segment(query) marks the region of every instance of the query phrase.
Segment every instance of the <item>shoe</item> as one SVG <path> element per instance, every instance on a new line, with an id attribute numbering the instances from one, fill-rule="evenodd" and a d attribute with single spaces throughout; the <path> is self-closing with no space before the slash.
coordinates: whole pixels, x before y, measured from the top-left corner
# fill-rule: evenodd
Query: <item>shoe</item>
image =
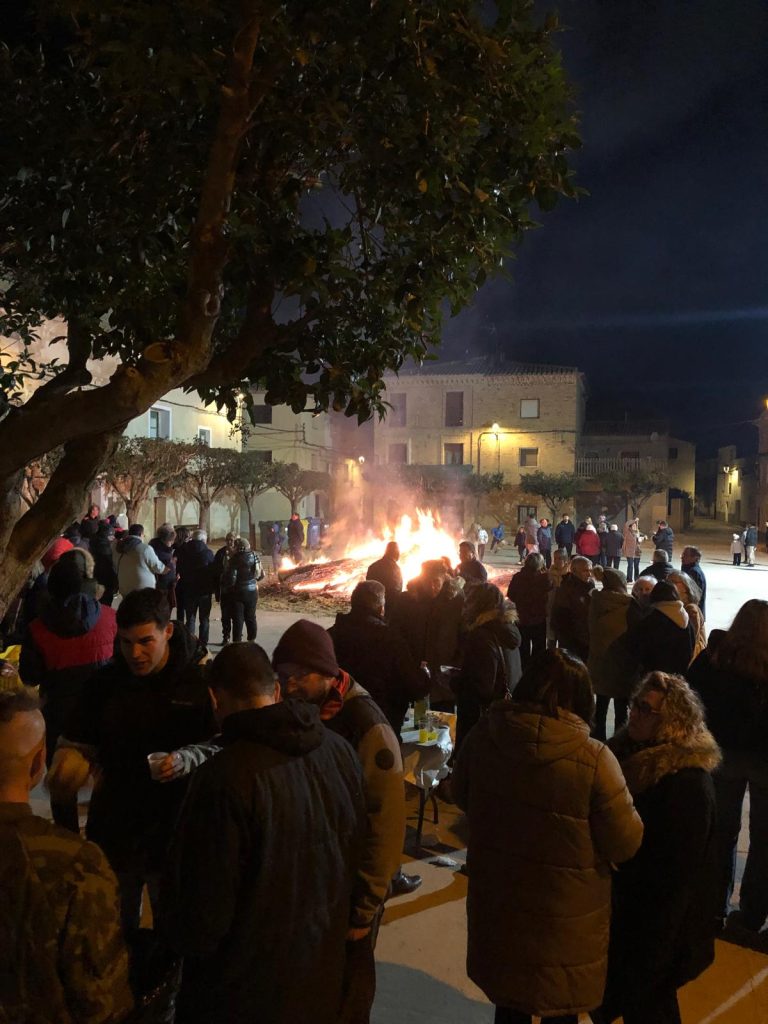
<path id="1" fill-rule="evenodd" d="M 392 898 L 412 893 L 422 884 L 422 877 L 419 875 L 409 875 L 404 873 L 402 869 L 393 877 L 390 888 L 390 898 Z"/>
<path id="2" fill-rule="evenodd" d="M 725 928 L 746 931 L 757 934 L 761 929 L 764 922 L 747 915 L 741 910 L 735 910 L 728 914 L 725 924 Z"/>

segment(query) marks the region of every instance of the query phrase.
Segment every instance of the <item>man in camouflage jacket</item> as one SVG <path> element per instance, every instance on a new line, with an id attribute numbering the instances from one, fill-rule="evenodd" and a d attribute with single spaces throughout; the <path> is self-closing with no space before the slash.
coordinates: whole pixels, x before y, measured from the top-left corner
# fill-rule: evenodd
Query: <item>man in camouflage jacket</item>
<path id="1" fill-rule="evenodd" d="M 36 698 L 26 691 L 0 693 L 0 1021 L 54 1021 L 58 1024 L 110 1024 L 123 1020 L 133 1007 L 128 980 L 128 957 L 121 933 L 117 881 L 99 847 L 33 814 L 28 802 L 30 790 L 40 781 L 45 765 L 45 724 Z"/>

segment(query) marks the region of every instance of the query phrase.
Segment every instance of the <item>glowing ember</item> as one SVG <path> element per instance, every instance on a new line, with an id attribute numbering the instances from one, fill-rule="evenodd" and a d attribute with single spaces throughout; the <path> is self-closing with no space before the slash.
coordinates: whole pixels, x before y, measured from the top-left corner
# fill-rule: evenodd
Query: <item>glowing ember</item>
<path id="1" fill-rule="evenodd" d="M 397 542 L 401 551 L 400 563 L 404 584 L 419 575 L 422 563 L 427 560 L 447 557 L 453 566 L 458 560 L 458 540 L 439 525 L 438 519 L 433 512 L 416 510 L 417 526 L 410 516 L 404 515 L 397 526 L 382 537 L 350 545 L 341 558 L 331 561 L 326 557 L 319 558 L 311 564 L 298 567 L 288 559 L 283 559 L 280 568 L 280 575 L 294 592 L 350 594 L 359 581 L 364 580 L 369 565 L 383 556 L 386 544 L 393 540 Z M 488 566 L 490 578 L 496 574 Z M 295 582 L 289 577 L 293 575 L 295 569 Z"/>

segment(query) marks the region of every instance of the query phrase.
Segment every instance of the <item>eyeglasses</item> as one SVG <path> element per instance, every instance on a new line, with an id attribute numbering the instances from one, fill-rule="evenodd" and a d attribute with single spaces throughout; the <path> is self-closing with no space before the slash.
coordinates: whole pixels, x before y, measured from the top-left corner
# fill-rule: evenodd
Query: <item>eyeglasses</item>
<path id="1" fill-rule="evenodd" d="M 654 708 L 646 701 L 635 698 L 632 702 L 632 708 L 644 717 L 656 716 L 660 716 L 663 712 Z"/>

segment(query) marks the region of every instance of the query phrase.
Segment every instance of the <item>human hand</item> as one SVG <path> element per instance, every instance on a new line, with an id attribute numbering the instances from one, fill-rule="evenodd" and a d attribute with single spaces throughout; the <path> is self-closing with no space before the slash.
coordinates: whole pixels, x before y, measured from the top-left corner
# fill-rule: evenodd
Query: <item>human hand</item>
<path id="1" fill-rule="evenodd" d="M 151 766 L 151 774 L 154 781 L 163 783 L 172 781 L 184 775 L 185 771 L 184 762 L 180 753 L 177 751 L 168 754 L 159 761 L 154 761 Z"/>
<path id="2" fill-rule="evenodd" d="M 349 928 L 346 937 L 346 941 L 360 941 L 369 935 L 371 931 L 371 925 L 363 928 Z"/>

